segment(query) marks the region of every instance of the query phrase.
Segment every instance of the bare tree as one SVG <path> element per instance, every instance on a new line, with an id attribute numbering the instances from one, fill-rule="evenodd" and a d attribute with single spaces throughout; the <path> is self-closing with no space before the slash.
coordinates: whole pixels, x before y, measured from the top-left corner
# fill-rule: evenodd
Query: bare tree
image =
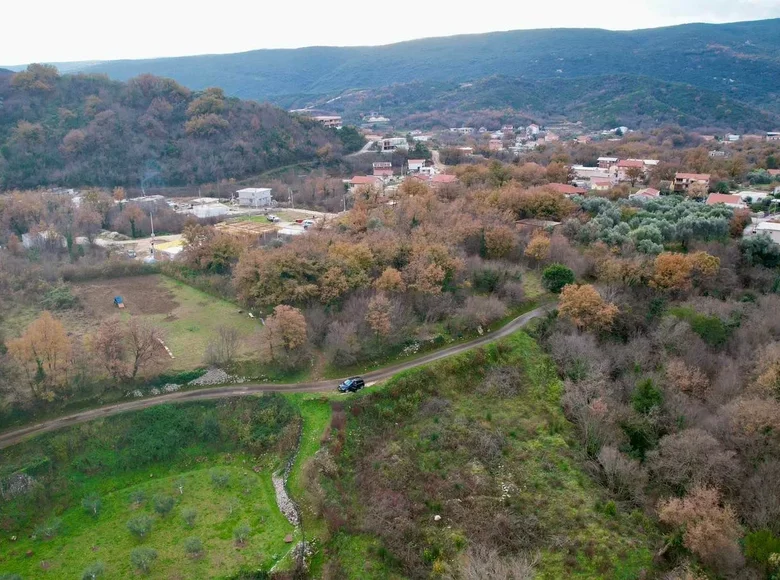
<path id="1" fill-rule="evenodd" d="M 163 345 L 163 334 L 161 329 L 134 319 L 128 325 L 128 345 L 131 361 L 131 378 L 135 378 L 140 370 L 150 368 L 162 363 L 167 355 Z"/>
<path id="2" fill-rule="evenodd" d="M 126 360 L 127 350 L 126 337 L 119 320 L 115 318 L 102 322 L 96 334 L 89 343 L 90 350 L 113 379 L 117 381 L 125 376 L 128 370 L 128 366 Z"/>
<path id="3" fill-rule="evenodd" d="M 656 451 L 652 452 L 649 457 L 650 468 L 656 479 L 679 491 L 684 490 L 693 485 L 735 486 L 740 476 L 740 466 L 734 451 L 725 450 L 717 439 L 702 429 L 692 428 L 662 438 Z"/>
<path id="4" fill-rule="evenodd" d="M 234 361 L 241 345 L 241 336 L 236 328 L 228 326 L 220 326 L 217 331 L 217 336 L 212 339 L 207 346 L 204 358 L 207 363 L 213 365 L 223 365 L 228 364 Z"/>
<path id="5" fill-rule="evenodd" d="M 630 499 L 639 504 L 644 495 L 644 488 L 647 483 L 647 473 L 636 460 L 631 459 L 614 447 L 607 445 L 602 448 L 598 456 L 598 462 L 602 468 L 607 487 L 617 496 L 622 499 Z"/>

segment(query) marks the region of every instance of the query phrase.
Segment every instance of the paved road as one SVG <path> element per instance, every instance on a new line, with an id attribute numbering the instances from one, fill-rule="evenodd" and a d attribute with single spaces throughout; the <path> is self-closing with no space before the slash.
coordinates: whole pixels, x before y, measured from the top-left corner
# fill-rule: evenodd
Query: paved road
<path id="1" fill-rule="evenodd" d="M 28 437 L 99 418 L 142 409 L 165 403 L 198 400 L 204 400 L 269 392 L 333 392 L 339 380 L 335 380 L 290 384 L 245 384 L 237 386 L 226 386 L 184 391 L 153 397 L 118 403 L 99 408 L 86 410 L 0 434 L 0 449 L 16 444 Z M 500 329 L 471 341 L 436 351 L 410 361 L 401 363 L 362 375 L 368 385 L 387 379 L 400 372 L 458 354 L 507 336 L 526 325 L 534 318 L 545 315 L 555 305 L 549 304 L 528 312 L 516 318 Z"/>

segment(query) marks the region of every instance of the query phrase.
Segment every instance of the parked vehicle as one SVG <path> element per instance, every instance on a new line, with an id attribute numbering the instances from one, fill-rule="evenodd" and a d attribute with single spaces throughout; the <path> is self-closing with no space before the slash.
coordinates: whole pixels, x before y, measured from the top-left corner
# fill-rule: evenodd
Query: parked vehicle
<path id="1" fill-rule="evenodd" d="M 312 226 L 315 225 L 315 221 L 311 219 L 307 219 L 302 222 L 304 229 L 307 229 Z"/>
<path id="2" fill-rule="evenodd" d="M 271 214 L 270 213 L 267 217 L 268 221 L 275 223 L 281 221 L 279 217 L 275 215 Z"/>
<path id="3" fill-rule="evenodd" d="M 338 391 L 342 393 L 352 392 L 356 392 L 364 387 L 365 385 L 364 379 L 358 376 L 349 378 L 342 382 L 338 387 Z"/>

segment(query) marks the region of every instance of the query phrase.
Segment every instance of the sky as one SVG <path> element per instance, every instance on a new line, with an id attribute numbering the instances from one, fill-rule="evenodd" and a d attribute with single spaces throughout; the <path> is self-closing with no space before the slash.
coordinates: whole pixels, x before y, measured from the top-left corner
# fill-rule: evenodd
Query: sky
<path id="1" fill-rule="evenodd" d="M 57 62 L 149 58 L 215 53 L 230 53 L 265 48 L 292 48 L 317 45 L 338 46 L 377 45 L 427 37 L 503 30 L 566 27 L 592 27 L 623 30 L 697 22 L 715 23 L 780 17 L 780 0 L 559 0 L 555 1 L 485 0 L 474 2 L 463 0 L 397 0 L 385 3 L 369 3 L 362 0 L 299 0 L 293 3 L 265 0 L 228 0 L 177 2 L 169 0 L 136 0 L 116 3 L 103 0 L 11 0 L 3 3 L 2 18 L 4 25 L 0 34 L 0 65 L 16 65 L 34 62 Z"/>

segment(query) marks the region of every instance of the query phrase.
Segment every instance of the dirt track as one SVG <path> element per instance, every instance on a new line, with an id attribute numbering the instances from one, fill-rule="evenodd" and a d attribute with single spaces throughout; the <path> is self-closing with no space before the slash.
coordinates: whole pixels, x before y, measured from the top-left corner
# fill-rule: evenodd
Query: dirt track
<path id="1" fill-rule="evenodd" d="M 225 386 L 178 392 L 160 396 L 118 403 L 53 419 L 0 434 L 0 449 L 16 444 L 28 437 L 96 419 L 126 412 L 138 410 L 165 403 L 195 400 L 204 400 L 269 392 L 325 392 L 334 390 L 338 380 L 325 380 L 325 381 L 291 384 L 245 384 L 238 386 Z M 547 313 L 554 305 L 545 305 L 517 317 L 499 330 L 469 342 L 436 351 L 422 357 L 368 373 L 363 376 L 367 384 L 375 383 L 389 378 L 402 371 L 420 366 L 467 351 L 507 336 L 524 326 L 533 319 Z"/>

